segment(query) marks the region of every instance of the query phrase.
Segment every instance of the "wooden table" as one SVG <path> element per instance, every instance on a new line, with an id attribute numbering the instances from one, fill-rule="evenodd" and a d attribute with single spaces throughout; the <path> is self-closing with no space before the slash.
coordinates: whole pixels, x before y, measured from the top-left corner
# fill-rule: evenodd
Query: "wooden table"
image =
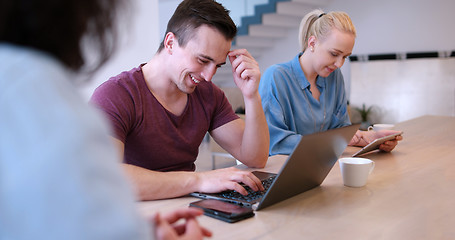
<path id="1" fill-rule="evenodd" d="M 213 239 L 362 239 L 455 239 L 455 118 L 442 116 L 425 116 L 397 124 L 395 129 L 404 131 L 404 140 L 390 153 L 375 152 L 362 156 L 374 160 L 376 164 L 366 186 L 359 188 L 350 188 L 343 185 L 338 162 L 333 168 L 321 186 L 257 212 L 254 218 L 230 224 L 204 216 L 199 218 L 200 223 L 214 232 Z M 189 197 L 175 199 L 143 202 L 138 203 L 140 211 L 147 215 L 157 211 L 166 212 L 179 207 L 187 207 L 189 203 L 198 199 Z M 266 171 L 277 172 L 287 156 L 275 156 L 270 158 L 265 169 Z M 351 156 L 358 148 L 348 147 L 342 156 Z"/>

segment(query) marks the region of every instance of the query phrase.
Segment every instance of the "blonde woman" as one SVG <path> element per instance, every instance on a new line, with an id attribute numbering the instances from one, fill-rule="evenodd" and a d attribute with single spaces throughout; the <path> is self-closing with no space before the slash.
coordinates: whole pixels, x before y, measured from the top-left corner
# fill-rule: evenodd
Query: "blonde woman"
<path id="1" fill-rule="evenodd" d="M 265 71 L 260 81 L 259 90 L 270 133 L 270 155 L 281 154 L 290 154 L 299 141 L 301 136 L 340 127 L 351 125 L 347 110 L 347 102 L 343 77 L 339 68 L 344 64 L 345 60 L 351 53 L 354 46 L 356 35 L 356 30 L 349 16 L 343 12 L 331 12 L 325 13 L 321 10 L 313 10 L 304 17 L 300 25 L 299 39 L 301 48 L 300 53 L 289 62 L 273 65 Z M 349 144 L 355 146 L 365 146 L 374 139 L 395 133 L 395 131 L 368 132 L 358 131 Z M 381 145 L 380 149 L 387 152 L 392 151 L 402 137 L 398 136 L 395 140 L 387 141 Z"/>

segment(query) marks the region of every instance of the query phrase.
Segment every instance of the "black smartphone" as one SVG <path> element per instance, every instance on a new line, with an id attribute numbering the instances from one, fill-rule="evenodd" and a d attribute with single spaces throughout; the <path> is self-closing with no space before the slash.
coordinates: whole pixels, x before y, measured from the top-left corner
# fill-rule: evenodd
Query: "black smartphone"
<path id="1" fill-rule="evenodd" d="M 194 207 L 203 209 L 205 215 L 211 217 L 230 223 L 238 222 L 238 221 L 249 218 L 254 216 L 253 210 L 249 207 L 239 205 L 218 200 L 210 199 L 202 200 L 190 203 L 190 207 Z"/>

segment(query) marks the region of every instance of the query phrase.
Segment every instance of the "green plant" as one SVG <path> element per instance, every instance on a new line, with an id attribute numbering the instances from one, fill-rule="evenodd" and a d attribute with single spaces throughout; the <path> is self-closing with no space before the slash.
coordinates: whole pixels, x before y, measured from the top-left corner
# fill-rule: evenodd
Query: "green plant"
<path id="1" fill-rule="evenodd" d="M 362 108 L 357 108 L 356 106 L 355 110 L 356 110 L 360 113 L 362 120 L 362 122 L 366 122 L 368 121 L 368 117 L 371 111 L 373 106 L 371 106 L 367 108 L 366 107 L 364 103 L 362 106 Z"/>

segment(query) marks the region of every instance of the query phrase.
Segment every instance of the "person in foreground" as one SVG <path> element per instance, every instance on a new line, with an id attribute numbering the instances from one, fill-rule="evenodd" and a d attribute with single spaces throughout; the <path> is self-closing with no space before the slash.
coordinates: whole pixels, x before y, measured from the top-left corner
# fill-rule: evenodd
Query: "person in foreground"
<path id="1" fill-rule="evenodd" d="M 356 31 L 348 15 L 343 12 L 333 12 L 325 13 L 320 10 L 313 10 L 304 17 L 301 22 L 299 36 L 301 51 L 295 58 L 288 62 L 271 66 L 264 73 L 259 86 L 259 90 L 270 133 L 270 155 L 281 154 L 290 155 L 302 136 L 345 126 L 351 124 L 348 114 L 346 97 L 343 77 L 339 68 L 343 65 L 345 60 L 351 53 L 354 46 Z M 353 146 L 365 146 L 375 139 L 395 133 L 397 131 L 385 130 L 380 132 L 368 131 L 357 131 L 349 144 Z M 402 137 L 398 136 L 394 140 L 388 141 L 380 145 L 380 149 L 387 152 L 392 151 Z"/>
<path id="2" fill-rule="evenodd" d="M 80 73 L 87 62 L 83 55 L 82 38 L 94 45 L 87 46 L 92 52 L 91 57 L 98 53 L 99 66 L 109 57 L 114 49 L 115 18 L 122 1 L 86 0 L 51 1 L 45 0 L 5 0 L 0 3 L 0 124 L 0 239 L 41 239 L 56 240 L 67 239 L 82 240 L 109 239 L 113 240 L 148 239 L 200 239 L 212 233 L 199 225 L 195 218 L 203 213 L 196 209 L 182 209 L 162 215 L 158 215 L 147 221 L 137 211 L 133 189 L 118 163 L 119 157 L 109 136 L 107 125 L 98 112 L 93 109 L 78 95 L 74 85 L 76 73 Z M 187 219 L 183 222 L 175 223 L 180 219 Z M 88 70 L 93 72 L 96 68 Z"/>
<path id="3" fill-rule="evenodd" d="M 232 189 L 246 195 L 247 191 L 238 183 L 243 182 L 254 190 L 264 190 L 260 180 L 251 173 L 233 168 L 227 168 L 204 172 L 194 172 L 199 147 L 206 133 L 210 133 L 214 140 L 241 162 L 250 167 L 261 168 L 265 166 L 268 156 L 269 136 L 258 90 L 260 74 L 258 65 L 252 56 L 244 49 L 230 50 L 232 40 L 235 36 L 237 29 L 225 8 L 214 0 L 185 0 L 180 3 L 170 20 L 163 40 L 156 54 L 146 63 L 112 78 L 100 85 L 92 95 L 91 102 L 104 111 L 114 126 L 113 139 L 124 158 L 124 167 L 136 186 L 141 200 L 148 200 L 178 197 L 194 192 L 216 192 Z M 221 90 L 210 81 L 219 67 L 225 64 L 227 56 L 231 62 L 234 81 L 242 93 L 245 101 L 246 117 L 245 122 L 237 116 Z"/>

